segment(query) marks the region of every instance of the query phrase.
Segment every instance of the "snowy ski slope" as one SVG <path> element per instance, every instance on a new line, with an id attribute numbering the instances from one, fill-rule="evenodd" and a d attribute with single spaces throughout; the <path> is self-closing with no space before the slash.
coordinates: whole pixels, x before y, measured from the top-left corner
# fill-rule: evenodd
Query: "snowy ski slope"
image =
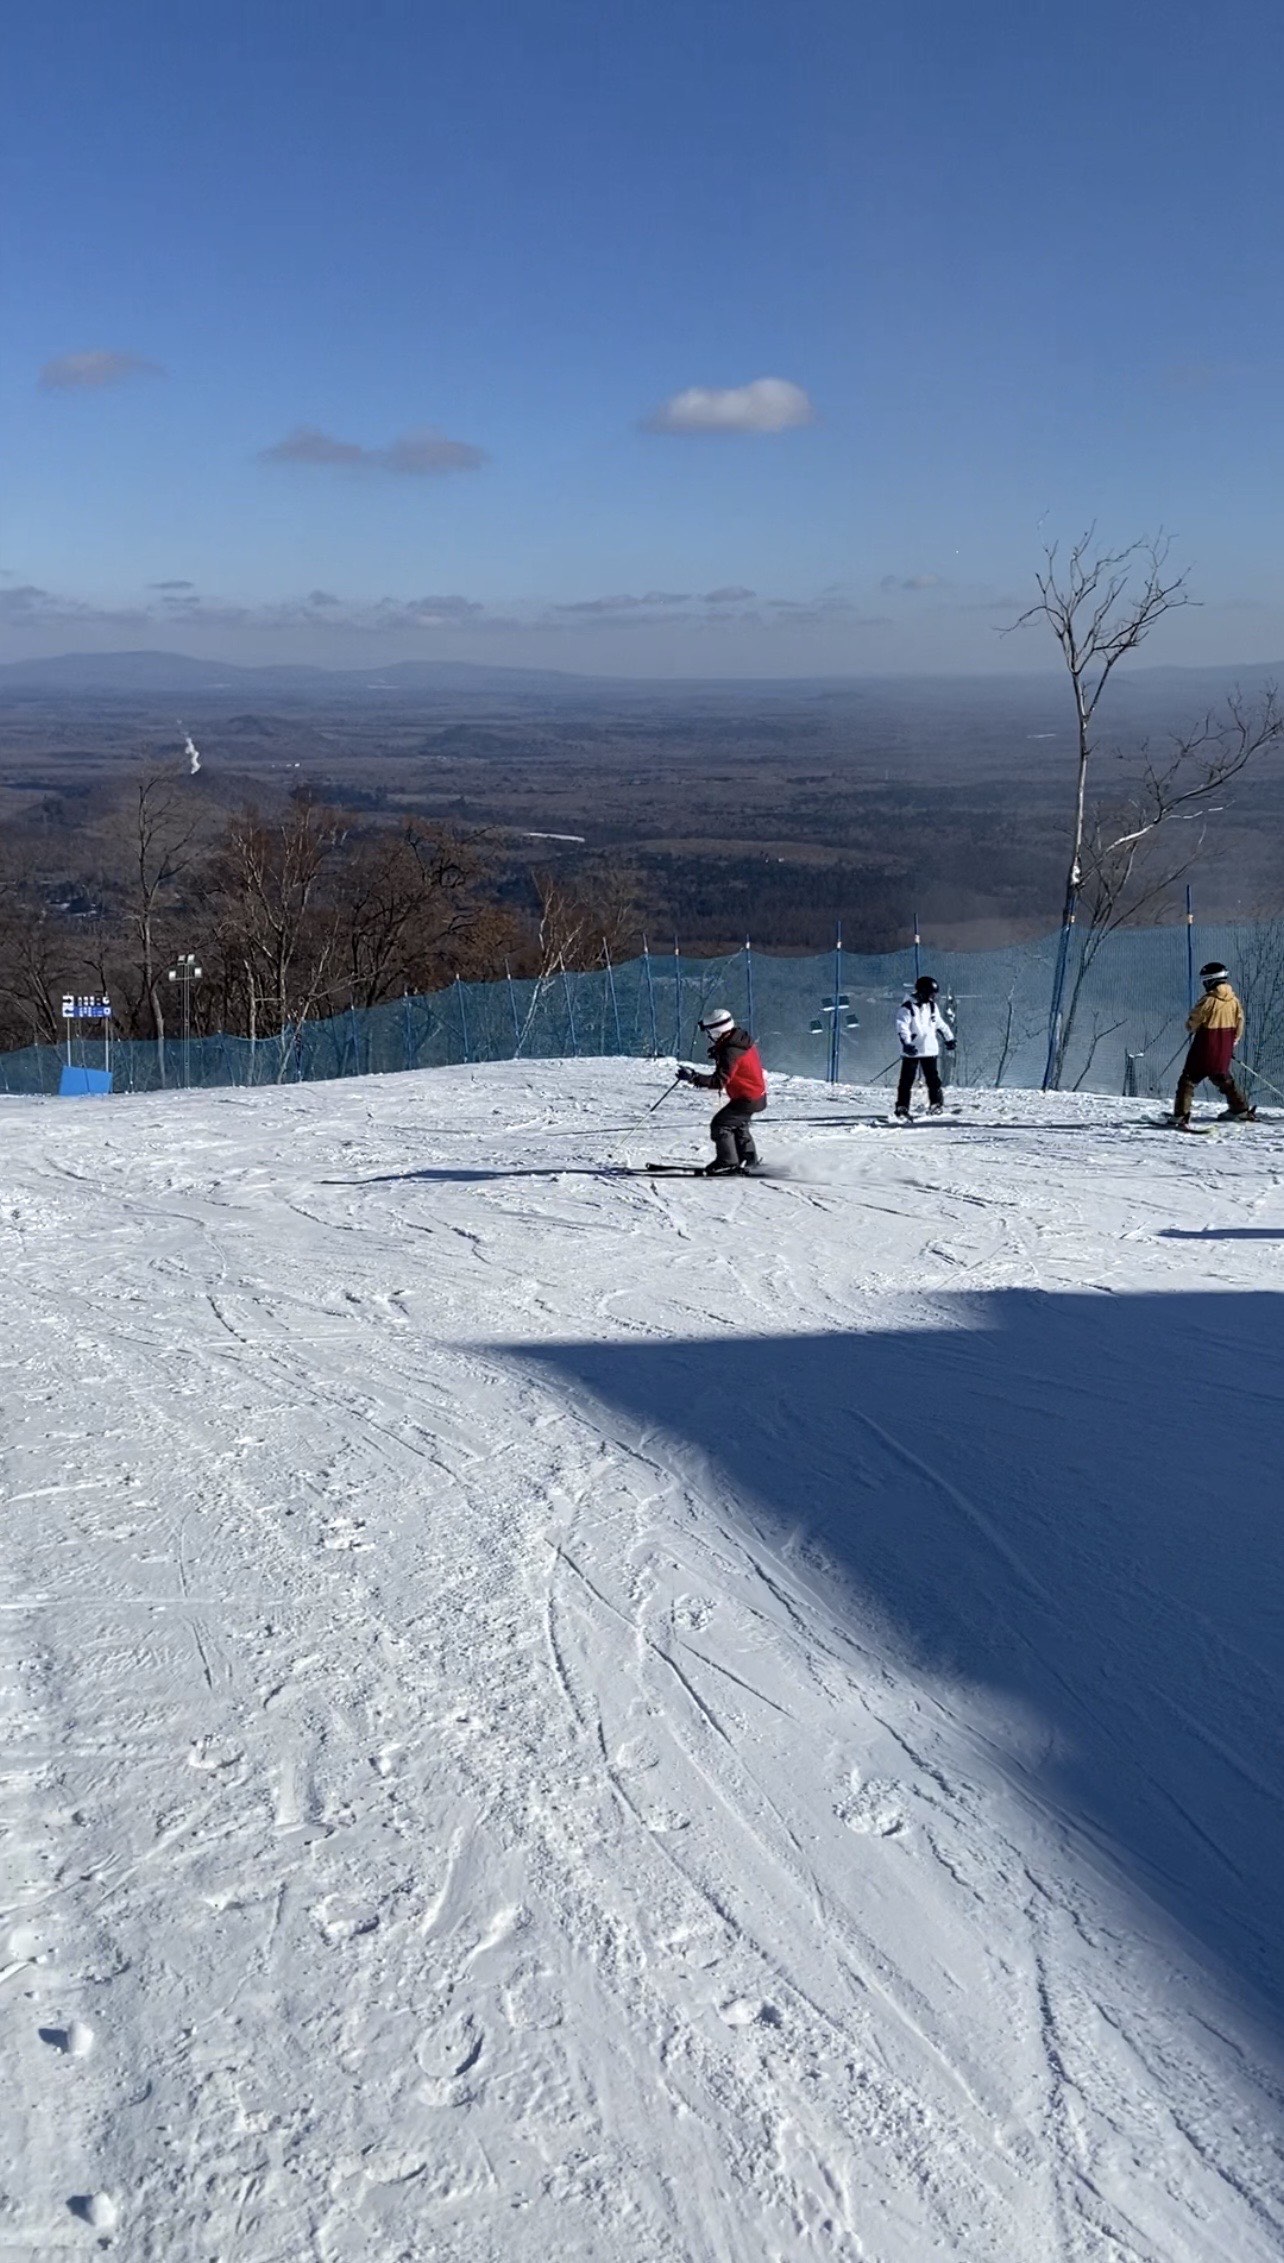
<path id="1" fill-rule="evenodd" d="M 88 1103 L 0 1102 L 3 1587 L 0 1591 L 0 2255 L 37 2259 L 110 2247 L 138 2263 L 856 2263 L 1261 2263 L 1284 2256 L 1282 1860 L 1284 1124 L 1183 1142 L 1149 1128 L 1144 1102 L 965 1092 L 959 1117 L 902 1134 L 874 1120 L 886 1098 L 781 1080 L 760 1143 L 783 1175 L 763 1183 L 654 1181 L 609 1167 L 706 1153 L 700 1100 L 679 1095 L 649 1119 L 665 1065 L 615 1061 L 503 1065 L 307 1087 Z"/>

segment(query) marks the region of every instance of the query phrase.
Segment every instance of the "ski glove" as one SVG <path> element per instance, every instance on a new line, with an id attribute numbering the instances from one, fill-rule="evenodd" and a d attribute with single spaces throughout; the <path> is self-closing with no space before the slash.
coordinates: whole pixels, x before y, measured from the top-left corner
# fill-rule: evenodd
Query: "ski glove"
<path id="1" fill-rule="evenodd" d="M 680 1066 L 677 1070 L 676 1081 L 686 1084 L 695 1083 L 695 1072 L 686 1066 Z"/>
<path id="2" fill-rule="evenodd" d="M 952 1053 L 956 1048 L 956 1039 L 950 1038 L 945 1040 L 947 1050 Z"/>

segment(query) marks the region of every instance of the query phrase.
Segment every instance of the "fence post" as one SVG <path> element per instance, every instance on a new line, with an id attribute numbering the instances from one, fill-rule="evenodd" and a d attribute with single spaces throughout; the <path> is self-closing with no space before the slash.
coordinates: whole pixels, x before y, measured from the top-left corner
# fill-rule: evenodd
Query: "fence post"
<path id="1" fill-rule="evenodd" d="M 752 1036 L 754 1029 L 754 1000 L 752 951 L 750 938 L 746 938 L 744 949 L 747 1005 L 747 1026 Z"/>
<path id="2" fill-rule="evenodd" d="M 470 1060 L 470 1043 L 465 999 L 461 977 L 457 973 L 455 985 L 460 1016 L 464 1063 L 468 1064 Z"/>
<path id="3" fill-rule="evenodd" d="M 831 1019 L 829 1079 L 830 1084 L 838 1084 L 841 1054 L 841 1032 L 842 954 L 841 919 L 836 924 L 834 972 L 833 1010 Z"/>
<path id="4" fill-rule="evenodd" d="M 521 1030 L 514 985 L 509 957 L 505 956 L 505 976 L 514 1032 L 514 1058 L 516 1058 L 521 1039 Z"/>
<path id="5" fill-rule="evenodd" d="M 1192 892 L 1188 882 L 1185 890 L 1186 906 L 1186 946 L 1188 989 L 1188 1007 L 1194 1004 L 1196 999 L 1195 986 Z"/>
<path id="6" fill-rule="evenodd" d="M 603 949 L 605 961 L 609 994 L 614 1023 L 616 1048 L 617 1054 L 623 1051 L 622 1036 L 613 968 L 607 940 L 603 937 Z"/>
<path id="7" fill-rule="evenodd" d="M 920 946 L 921 942 L 919 916 L 916 910 L 912 913 L 913 927 L 914 969 L 916 984 L 921 974 L 921 965 Z"/>
<path id="8" fill-rule="evenodd" d="M 643 943 L 643 956 L 646 986 L 648 1001 L 651 1038 L 651 1058 L 658 1057 L 658 1034 L 656 1006 L 650 953 L 647 939 L 644 934 Z"/>
<path id="9" fill-rule="evenodd" d="M 563 963 L 561 970 L 573 1057 L 579 1058 L 579 1050 L 573 1003 L 568 971 Z"/>
<path id="10" fill-rule="evenodd" d="M 682 985 L 680 952 L 678 940 L 675 935 L 674 942 L 675 999 L 675 1023 L 674 1054 L 679 1055 L 681 1051 L 681 1017 Z"/>
<path id="11" fill-rule="evenodd" d="M 1070 942 L 1075 922 L 1075 908 L 1069 899 L 1059 938 L 1049 1019 L 1047 1052 L 1042 1087 L 1044 1091 L 1059 1088 L 1061 1063 L 1062 1008 Z"/>

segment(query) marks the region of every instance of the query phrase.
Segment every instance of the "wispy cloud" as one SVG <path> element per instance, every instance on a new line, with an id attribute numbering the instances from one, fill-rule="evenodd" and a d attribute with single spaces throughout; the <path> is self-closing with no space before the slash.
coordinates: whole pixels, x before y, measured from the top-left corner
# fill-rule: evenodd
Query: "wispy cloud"
<path id="1" fill-rule="evenodd" d="M 151 585 L 139 603 L 98 604 L 26 583 L 0 587 L 0 630 L 10 632 L 137 634 L 159 629 L 168 643 L 177 633 L 197 639 L 282 636 L 296 643 L 301 634 L 321 650 L 335 639 L 415 640 L 458 632 L 487 636 L 506 631 L 556 640 L 584 631 L 673 631 L 686 636 L 726 630 L 766 635 L 818 628 L 883 629 L 891 624 L 882 617 L 862 614 L 842 589 L 825 589 L 812 598 L 758 597 L 749 589 L 733 584 L 703 595 L 653 590 L 639 594 L 615 593 L 550 604 L 528 604 L 505 610 L 455 592 L 351 599 L 318 587 L 304 595 L 259 603 L 245 603 L 201 595 L 194 586 L 173 580 Z"/>
<path id="2" fill-rule="evenodd" d="M 376 634 L 438 629 L 479 623 L 487 611 L 482 603 L 455 593 L 408 598 L 387 597 L 371 600 L 346 600 L 330 592 L 318 589 L 299 599 L 285 599 L 253 606 L 194 597 L 185 604 L 181 600 L 166 613 L 166 623 L 197 628 L 219 628 L 276 631 L 315 628 L 337 633 Z"/>
<path id="3" fill-rule="evenodd" d="M 105 607 L 56 594 L 37 585 L 21 584 L 0 591 L 0 627 L 15 630 L 82 627 L 136 630 L 159 617 L 154 608 L 143 606 Z"/>
<path id="4" fill-rule="evenodd" d="M 98 349 L 57 357 L 44 365 L 39 374 L 39 387 L 48 390 L 98 390 L 118 384 L 132 377 L 165 374 L 159 364 L 133 353 Z"/>
<path id="5" fill-rule="evenodd" d="M 903 591 L 912 593 L 926 591 L 942 586 L 942 577 L 934 573 L 921 573 L 905 577 L 893 574 L 886 574 L 880 579 L 879 587 L 885 592 Z"/>
<path id="6" fill-rule="evenodd" d="M 605 596 L 557 604 L 550 609 L 557 615 L 619 616 L 681 607 L 689 603 L 689 593 L 653 591 L 639 596 L 625 594 Z"/>
<path id="7" fill-rule="evenodd" d="M 300 426 L 281 440 L 260 451 L 260 462 L 381 472 L 399 476 L 422 477 L 478 469 L 489 460 L 483 449 L 428 428 L 414 430 L 393 440 L 388 446 L 372 448 L 339 438 L 314 427 Z"/>
<path id="8" fill-rule="evenodd" d="M 206 630 L 282 631 L 313 627 L 364 633 L 401 632 L 475 624 L 488 614 L 484 604 L 457 594 L 432 594 L 417 598 L 384 597 L 372 600 L 345 600 L 321 589 L 299 599 L 285 599 L 255 605 L 199 596 L 191 585 L 159 589 L 156 597 L 136 605 L 109 606 L 62 595 L 31 583 L 0 590 L 0 626 L 12 629 L 110 629 L 119 627 Z"/>
<path id="9" fill-rule="evenodd" d="M 677 393 L 644 419 L 641 428 L 652 433 L 690 435 L 772 434 L 812 424 L 817 417 L 814 406 L 804 388 L 781 378 L 761 377 L 739 387 L 716 389 L 691 387 Z"/>

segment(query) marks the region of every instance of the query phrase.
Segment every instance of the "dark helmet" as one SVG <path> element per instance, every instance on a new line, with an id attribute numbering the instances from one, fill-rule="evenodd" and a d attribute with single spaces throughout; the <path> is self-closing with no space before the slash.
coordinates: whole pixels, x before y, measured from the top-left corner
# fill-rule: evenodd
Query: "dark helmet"
<path id="1" fill-rule="evenodd" d="M 933 977 L 924 975 L 917 978 L 914 988 L 915 999 L 922 1004 L 933 1001 L 939 993 L 939 986 Z"/>
<path id="2" fill-rule="evenodd" d="M 1220 962 L 1210 961 L 1200 968 L 1200 977 L 1205 987 L 1210 989 L 1230 980 L 1226 966 Z"/>

